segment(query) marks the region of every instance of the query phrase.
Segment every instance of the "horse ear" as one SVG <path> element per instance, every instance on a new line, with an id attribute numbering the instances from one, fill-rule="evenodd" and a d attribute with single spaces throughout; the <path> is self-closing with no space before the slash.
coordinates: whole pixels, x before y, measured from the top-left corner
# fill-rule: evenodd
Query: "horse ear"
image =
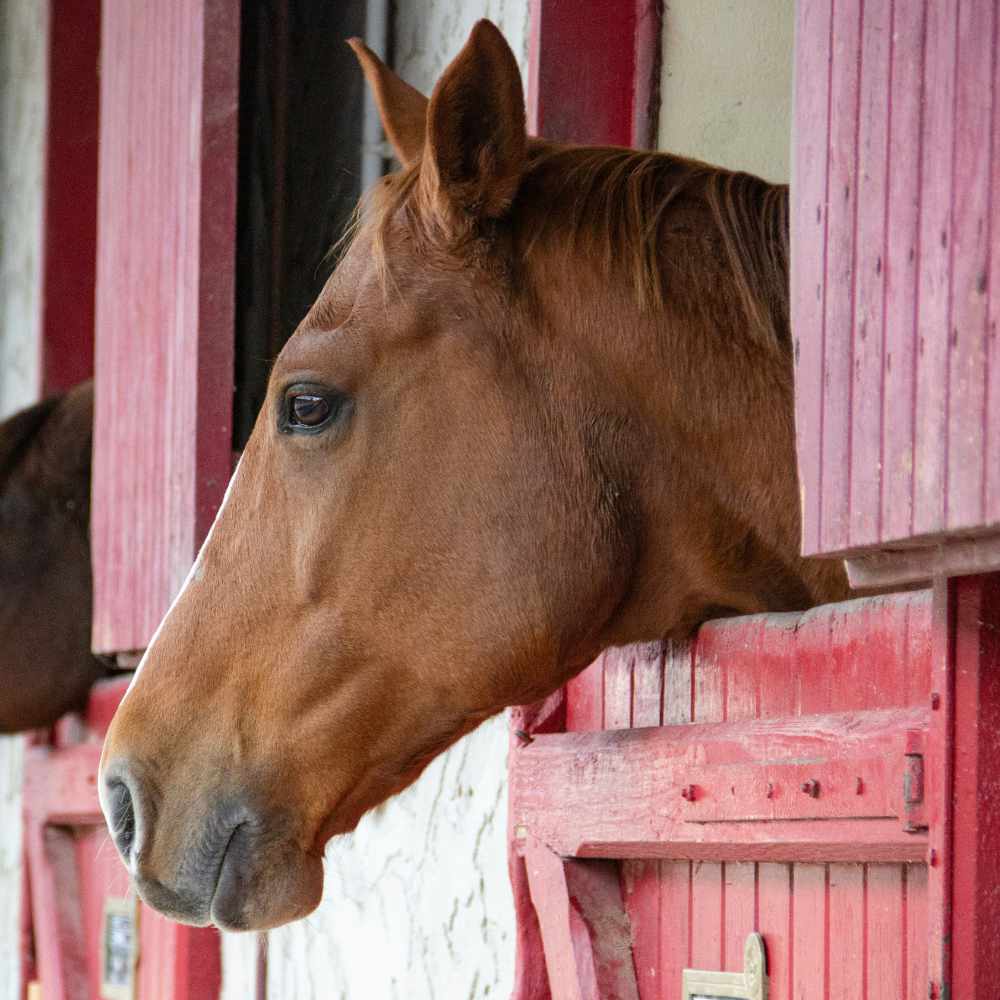
<path id="1" fill-rule="evenodd" d="M 350 38 L 348 42 L 359 62 L 373 94 L 385 133 L 400 163 L 405 167 L 412 166 L 419 158 L 424 148 L 428 99 L 393 72 L 358 38 Z"/>
<path id="2" fill-rule="evenodd" d="M 479 20 L 465 45 L 434 87 L 427 116 L 427 136 L 422 168 L 423 182 L 437 207 L 448 215 L 456 213 L 487 218 L 501 217 L 512 203 L 522 177 L 528 151 L 524 99 L 519 69 L 512 51 L 500 31 L 488 20 Z"/>

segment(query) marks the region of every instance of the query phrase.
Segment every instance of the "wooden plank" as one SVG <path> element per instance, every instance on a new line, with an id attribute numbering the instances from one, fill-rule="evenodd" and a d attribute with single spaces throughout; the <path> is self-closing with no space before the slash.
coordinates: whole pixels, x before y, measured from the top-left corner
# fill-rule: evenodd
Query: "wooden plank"
<path id="1" fill-rule="evenodd" d="M 828 119 L 833 0 L 795 4 L 795 124 L 792 157 L 793 182 L 791 188 L 791 324 L 795 356 L 797 453 L 802 497 L 802 547 L 805 554 L 821 551 L 820 533 L 822 514 L 823 369 L 825 330 L 825 271 L 828 213 Z"/>
<path id="2" fill-rule="evenodd" d="M 145 646 L 184 578 L 224 492 L 230 471 L 239 5 L 233 0 L 185 0 L 176 4 L 146 6 L 110 0 L 102 10 L 100 149 L 98 212 L 96 395 L 92 543 L 94 567 L 94 646 L 105 653 Z"/>
<path id="3" fill-rule="evenodd" d="M 891 80 L 887 129 L 889 137 L 888 203 L 886 225 L 885 359 L 881 398 L 882 410 L 882 537 L 899 539 L 909 535 L 912 523 L 913 483 L 913 440 L 914 380 L 920 204 L 920 169 L 922 146 L 924 0 L 913 0 L 893 5 Z"/>
<path id="4" fill-rule="evenodd" d="M 83 918 L 73 846 L 73 837 L 71 831 L 50 827 L 38 821 L 28 821 L 25 825 L 26 851 L 29 865 L 36 958 L 40 978 L 50 995 L 67 1000 L 87 1000 L 88 995 L 86 950 L 83 935 Z"/>
<path id="5" fill-rule="evenodd" d="M 640 996 L 656 998 L 660 987 L 661 884 L 659 863 L 654 861 L 625 861 L 621 862 L 624 903 L 631 924 L 636 975 Z M 661 723 L 664 649 L 662 643 L 648 643 L 634 647 L 632 724 L 636 726 L 657 726 Z"/>
<path id="6" fill-rule="evenodd" d="M 885 296 L 887 245 L 888 156 L 891 76 L 893 3 L 889 0 L 867 0 L 863 7 L 863 27 L 860 42 L 860 82 L 856 187 L 859 209 L 856 216 L 855 297 L 852 321 L 853 355 L 849 443 L 849 545 L 870 544 L 881 537 L 882 449 L 882 390 L 884 374 Z"/>
<path id="7" fill-rule="evenodd" d="M 531 896 L 541 929 L 548 980 L 553 1000 L 584 1000 L 578 975 L 571 924 L 571 909 L 563 861 L 544 846 L 532 844 L 524 853 Z"/>
<path id="8" fill-rule="evenodd" d="M 574 913 L 578 915 L 586 933 L 578 935 L 575 941 L 577 967 L 581 972 L 581 985 L 586 984 L 582 992 L 585 1000 L 640 1000 L 632 950 L 632 931 L 623 903 L 618 863 L 613 862 L 566 860 L 565 865 L 566 882 Z"/>
<path id="9" fill-rule="evenodd" d="M 692 865 L 691 884 L 692 914 L 691 919 L 691 963 L 693 968 L 708 969 L 718 969 L 723 967 L 725 945 L 723 936 L 724 918 L 723 864 L 711 861 L 697 861 Z"/>
<path id="10" fill-rule="evenodd" d="M 1000 59 L 998 53 L 1000 46 L 1000 18 L 996 18 L 994 24 L 993 63 L 991 71 L 991 104 L 990 141 L 991 151 L 988 202 L 989 207 L 988 224 L 987 312 L 986 325 L 986 412 L 984 450 L 986 474 L 984 507 L 990 520 L 1000 520 L 1000 435 L 994 415 L 1000 412 L 1000 343 L 997 333 L 1000 316 L 1000 255 L 993 250 L 993 242 L 1000 234 Z"/>
<path id="11" fill-rule="evenodd" d="M 919 838 L 896 832 L 876 820 L 902 816 L 901 790 L 902 754 L 907 732 L 927 728 L 928 710 L 915 708 L 726 724 L 705 724 L 603 733 L 581 733 L 540 736 L 519 751 L 511 787 L 511 808 L 516 828 L 540 839 L 565 856 L 696 857 L 721 860 L 747 860 L 771 856 L 781 838 L 796 829 L 788 845 L 812 843 L 818 857 L 844 856 L 846 830 L 855 831 L 858 848 L 887 859 L 920 857 Z M 807 781 L 818 781 L 819 794 L 806 794 L 801 786 Z M 870 818 L 863 832 L 847 818 Z"/>
<path id="12" fill-rule="evenodd" d="M 566 731 L 598 731 L 604 728 L 604 668 L 605 654 L 601 654 L 596 661 L 567 683 L 566 714 Z"/>
<path id="13" fill-rule="evenodd" d="M 662 717 L 664 658 L 665 653 L 664 644 L 659 642 L 636 645 L 633 650 L 632 691 L 632 705 L 631 724 L 637 727 L 661 725 Z"/>
<path id="14" fill-rule="evenodd" d="M 661 902 L 660 966 L 660 992 L 656 994 L 657 1000 L 673 1000 L 680 995 L 683 969 L 691 964 L 692 935 L 691 928 L 691 864 L 686 861 L 664 861 L 660 866 Z"/>
<path id="15" fill-rule="evenodd" d="M 927 961 L 927 867 L 923 864 L 906 865 L 905 921 L 906 987 L 903 1000 L 922 1000 L 927 993 L 928 974 Z"/>
<path id="16" fill-rule="evenodd" d="M 564 861 L 540 845 L 533 843 L 524 851 L 528 877 L 545 947 L 545 958 L 553 1000 L 639 1000 L 632 954 L 630 928 L 623 906 L 617 865 L 609 862 Z"/>
<path id="17" fill-rule="evenodd" d="M 958 4 L 927 4 L 924 110 L 921 176 L 921 214 L 918 333 L 915 418 L 913 536 L 942 530 L 945 525 L 944 507 L 946 484 L 946 433 L 948 378 L 948 337 L 941 334 L 948 329 L 952 226 L 954 93 L 955 89 L 955 33 Z"/>
<path id="18" fill-rule="evenodd" d="M 925 752 L 925 794 L 927 802 L 926 816 L 928 824 L 927 948 L 928 996 L 942 995 L 950 976 L 951 950 L 952 793 L 952 751 L 954 734 L 953 645 L 955 614 L 955 583 L 943 578 L 935 579 L 933 592 L 932 625 L 931 719 Z"/>
<path id="19" fill-rule="evenodd" d="M 665 643 L 664 662 L 664 684 L 662 718 L 663 724 L 678 724 L 691 721 L 692 717 L 693 689 L 693 660 L 695 653 L 695 643 L 671 641 Z"/>
<path id="20" fill-rule="evenodd" d="M 899 1000 L 907 980 L 904 958 L 905 927 L 903 917 L 902 865 L 869 865 L 867 875 L 867 905 L 865 938 L 867 977 L 867 997 L 871 1000 Z"/>
<path id="21" fill-rule="evenodd" d="M 1000 535 L 988 533 L 978 537 L 965 539 L 945 536 L 935 543 L 925 546 L 859 555 L 845 561 L 851 586 L 858 588 L 884 588 L 925 582 L 935 577 L 981 574 L 1000 570 Z"/>
<path id="22" fill-rule="evenodd" d="M 798 864 L 793 868 L 794 903 L 792 917 L 792 950 L 791 961 L 792 997 L 823 997 L 827 971 L 826 967 L 827 939 L 826 914 L 827 892 L 827 869 L 826 865 Z"/>
<path id="23" fill-rule="evenodd" d="M 723 968 L 728 971 L 742 971 L 744 966 L 744 948 L 747 936 L 757 928 L 756 914 L 757 904 L 757 867 L 754 863 L 728 862 L 724 864 L 724 912 L 723 943 L 724 957 Z"/>
<path id="24" fill-rule="evenodd" d="M 855 1000 L 864 993 L 866 951 L 864 945 L 865 897 L 866 889 L 864 865 L 856 864 L 841 864 L 829 866 L 829 894 L 827 986 L 829 1000 Z"/>
<path id="25" fill-rule="evenodd" d="M 992 111 L 990 98 L 984 99 L 984 82 L 992 79 L 994 53 L 996 4 L 965 0 L 959 1 L 955 61 L 957 68 L 955 86 L 952 218 L 948 337 L 947 450 L 945 527 L 952 530 L 985 524 L 989 520 L 983 506 L 985 487 L 984 436 L 988 416 L 985 411 L 986 326 L 989 241 L 989 207 L 987 193 L 989 187 L 991 146 L 984 138 L 990 135 Z"/>
<path id="26" fill-rule="evenodd" d="M 792 885 L 791 878 L 792 866 L 784 863 L 768 863 L 759 865 L 759 908 L 758 929 L 764 940 L 768 959 L 769 989 L 768 1000 L 791 1000 L 792 995 L 791 967 L 792 949 Z"/>
<path id="27" fill-rule="evenodd" d="M 822 493 L 823 513 L 820 539 L 823 552 L 842 550 L 849 545 L 851 387 L 853 371 L 853 323 L 856 275 L 856 249 L 860 52 L 863 12 L 861 0 L 848 0 L 838 4 L 833 24 L 828 179 L 828 211 L 824 355 L 823 364 L 824 387 L 822 421 Z"/>
<path id="28" fill-rule="evenodd" d="M 603 656 L 604 712 L 603 729 L 627 729 L 632 723 L 633 671 L 635 652 L 633 647 L 611 648 Z"/>

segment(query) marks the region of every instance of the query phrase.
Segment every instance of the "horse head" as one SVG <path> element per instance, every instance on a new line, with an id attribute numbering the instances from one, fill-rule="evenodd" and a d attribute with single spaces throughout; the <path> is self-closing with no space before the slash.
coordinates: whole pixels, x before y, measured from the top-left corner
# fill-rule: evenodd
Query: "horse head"
<path id="1" fill-rule="evenodd" d="M 336 271 L 275 362 L 264 404 L 218 515 L 187 582 L 155 636 L 108 733 L 100 793 L 111 830 L 145 900 L 178 920 L 260 929 L 305 915 L 320 901 L 324 844 L 416 778 L 432 757 L 507 705 L 536 700 L 560 686 L 608 644 L 687 633 L 709 614 L 806 605 L 842 587 L 841 578 L 811 571 L 799 558 L 786 275 L 766 276 L 784 251 L 783 197 L 755 179 L 730 183 L 701 164 L 632 151 L 575 149 L 528 138 L 520 76 L 512 53 L 495 26 L 481 21 L 427 99 L 398 78 L 359 43 L 353 43 L 402 167 L 367 195 Z M 765 221 L 736 227 L 728 245 L 720 229 L 738 196 Z"/>

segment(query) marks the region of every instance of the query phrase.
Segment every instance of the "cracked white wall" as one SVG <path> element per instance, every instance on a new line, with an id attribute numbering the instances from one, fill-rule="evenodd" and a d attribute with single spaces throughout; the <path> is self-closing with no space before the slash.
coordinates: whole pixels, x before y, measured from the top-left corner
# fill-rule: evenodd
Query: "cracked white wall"
<path id="1" fill-rule="evenodd" d="M 507 718 L 493 718 L 435 761 L 413 787 L 364 819 L 355 833 L 329 845 L 324 898 L 319 910 L 304 921 L 269 934 L 267 1000 L 467 1000 L 508 996 L 512 988 L 515 926 L 506 865 L 506 793 Z M 489 17 L 502 28 L 526 73 L 528 33 L 527 0 L 401 0 L 396 4 L 396 69 L 426 94 L 480 17 Z M 238 980 L 248 958 L 231 954 L 227 943 L 227 984 Z"/>
<path id="2" fill-rule="evenodd" d="M 44 134 L 47 94 L 48 5 L 32 0 L 0 0 L 0 419 L 37 399 L 40 376 L 39 346 L 44 156 Z M 20 974 L 21 836 L 21 781 L 23 762 L 23 740 L 13 737 L 0 737 L 0 1000 L 18 1000 L 21 996 Z"/>

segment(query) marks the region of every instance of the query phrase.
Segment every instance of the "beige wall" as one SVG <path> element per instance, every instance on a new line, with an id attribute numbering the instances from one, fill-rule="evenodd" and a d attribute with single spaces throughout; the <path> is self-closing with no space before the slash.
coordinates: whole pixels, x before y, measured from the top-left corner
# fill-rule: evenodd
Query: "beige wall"
<path id="1" fill-rule="evenodd" d="M 791 130 L 794 0 L 667 0 L 663 31 L 662 103 L 659 124 L 659 148 L 757 174 L 775 182 L 788 182 Z"/>

